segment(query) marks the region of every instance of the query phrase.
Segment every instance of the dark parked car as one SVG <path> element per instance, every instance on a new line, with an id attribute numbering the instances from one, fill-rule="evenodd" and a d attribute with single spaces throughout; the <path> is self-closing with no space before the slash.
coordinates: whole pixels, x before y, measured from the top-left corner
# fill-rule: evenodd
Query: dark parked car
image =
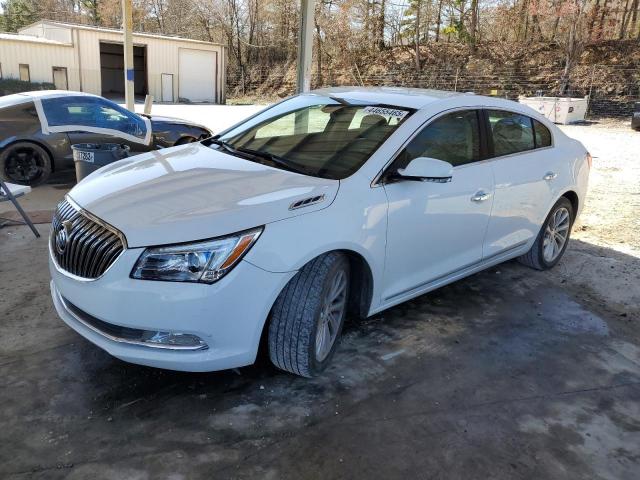
<path id="1" fill-rule="evenodd" d="M 635 105 L 634 112 L 632 115 L 631 125 L 634 130 L 640 131 L 640 102 L 636 102 Z"/>
<path id="2" fill-rule="evenodd" d="M 204 127 L 181 119 L 136 114 L 102 97 L 78 92 L 58 91 L 40 91 L 16 94 L 0 97 L 0 176 L 6 181 L 34 186 L 45 182 L 52 171 L 73 167 L 71 144 L 86 143 L 123 143 L 128 145 L 134 154 L 200 140 L 211 136 L 211 131 Z"/>

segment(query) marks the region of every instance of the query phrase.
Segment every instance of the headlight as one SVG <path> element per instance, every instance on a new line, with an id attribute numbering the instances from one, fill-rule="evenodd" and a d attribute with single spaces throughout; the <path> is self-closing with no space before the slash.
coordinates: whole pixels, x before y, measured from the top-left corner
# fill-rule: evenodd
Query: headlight
<path id="1" fill-rule="evenodd" d="M 230 271 L 251 247 L 262 232 L 263 227 L 224 237 L 200 242 L 160 247 L 147 248 L 139 258 L 131 273 L 131 277 L 135 279 L 190 282 L 214 283 Z"/>

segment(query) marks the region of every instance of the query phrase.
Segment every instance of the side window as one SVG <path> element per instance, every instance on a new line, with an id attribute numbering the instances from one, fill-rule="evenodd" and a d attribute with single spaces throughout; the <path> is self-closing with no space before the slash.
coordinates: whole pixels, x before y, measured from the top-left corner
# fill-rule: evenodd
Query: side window
<path id="1" fill-rule="evenodd" d="M 81 126 L 102 128 L 115 130 L 143 139 L 146 134 L 146 124 L 141 117 L 115 104 L 100 98 L 71 96 L 42 99 L 42 105 L 45 116 L 50 127 Z"/>
<path id="2" fill-rule="evenodd" d="M 478 116 L 476 110 L 468 110 L 451 113 L 437 119 L 422 130 L 401 153 L 396 164 L 396 168 L 404 168 L 413 159 L 419 157 L 429 157 L 449 162 L 454 166 L 462 165 L 480 160 L 480 149 Z"/>
<path id="3" fill-rule="evenodd" d="M 520 114 L 504 111 L 494 110 L 487 110 L 493 140 L 494 150 L 494 156 L 501 156 L 531 150 L 535 148 L 533 128 L 531 118 Z"/>
<path id="4" fill-rule="evenodd" d="M 533 120 L 535 137 L 535 144 L 536 148 L 548 147 L 552 145 L 552 138 L 549 129 L 537 120 Z"/>

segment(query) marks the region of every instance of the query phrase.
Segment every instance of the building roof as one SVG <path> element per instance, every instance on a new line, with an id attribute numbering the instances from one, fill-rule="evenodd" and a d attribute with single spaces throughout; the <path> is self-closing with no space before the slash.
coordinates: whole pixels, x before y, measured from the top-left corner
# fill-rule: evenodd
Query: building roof
<path id="1" fill-rule="evenodd" d="M 23 34 L 4 33 L 0 33 L 0 40 L 8 40 L 29 42 L 61 46 L 70 46 L 71 44 L 50 39 Z"/>
<path id="2" fill-rule="evenodd" d="M 43 19 L 26 26 L 19 30 L 19 32 L 30 27 L 41 24 L 57 26 L 63 28 L 70 29 L 87 30 L 99 32 L 122 34 L 124 32 L 120 29 L 94 26 L 90 25 L 62 22 Z M 193 43 L 211 45 L 215 45 L 224 47 L 225 45 L 220 43 L 191 39 L 176 36 L 155 34 L 139 32 L 134 31 L 132 36 L 139 37 L 152 38 L 164 40 L 168 40 Z"/>

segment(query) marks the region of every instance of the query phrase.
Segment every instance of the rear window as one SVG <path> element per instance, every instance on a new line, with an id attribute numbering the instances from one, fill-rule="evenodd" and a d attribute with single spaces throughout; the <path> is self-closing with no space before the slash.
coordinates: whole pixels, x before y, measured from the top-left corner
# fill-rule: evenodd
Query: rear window
<path id="1" fill-rule="evenodd" d="M 533 120 L 534 129 L 535 135 L 535 147 L 537 148 L 548 147 L 552 145 L 552 138 L 549 129 L 540 122 L 536 120 Z"/>

